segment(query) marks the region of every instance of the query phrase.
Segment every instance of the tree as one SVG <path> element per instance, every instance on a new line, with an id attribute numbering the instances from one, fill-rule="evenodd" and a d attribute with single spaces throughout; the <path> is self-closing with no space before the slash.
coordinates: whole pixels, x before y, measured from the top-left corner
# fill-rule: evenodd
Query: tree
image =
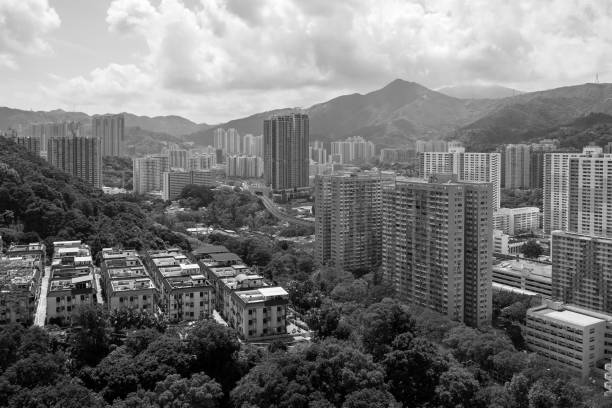
<path id="1" fill-rule="evenodd" d="M 381 363 L 385 369 L 390 390 L 394 397 L 405 406 L 419 406 L 429 401 L 437 388 L 439 376 L 448 369 L 449 361 L 440 355 L 436 346 L 427 340 L 419 337 L 415 338 L 411 333 L 404 333 L 396 337 L 392 344 L 392 351 L 386 354 Z"/>
<path id="2" fill-rule="evenodd" d="M 375 361 L 381 360 L 385 354 L 391 350 L 391 344 L 398 335 L 407 332 L 414 333 L 416 329 L 415 321 L 407 307 L 395 300 L 389 299 L 384 299 L 380 302 L 372 305 L 366 309 L 361 318 L 363 327 L 362 332 L 362 342 L 366 351 L 374 356 Z"/>
<path id="3" fill-rule="evenodd" d="M 399 408 L 400 406 L 388 392 L 378 389 L 364 389 L 353 392 L 347 396 L 341 408 L 390 408 L 395 407 Z"/>
<path id="4" fill-rule="evenodd" d="M 544 382 L 538 381 L 530 389 L 528 394 L 529 408 L 556 408 L 556 398 L 554 394 Z"/>
<path id="5" fill-rule="evenodd" d="M 32 388 L 38 386 L 44 386 L 53 384 L 65 372 L 64 365 L 65 361 L 62 355 L 46 354 L 42 355 L 38 354 L 33 354 L 28 357 L 19 360 L 11 366 L 5 371 L 4 375 L 10 384 L 28 388 Z"/>
<path id="6" fill-rule="evenodd" d="M 146 406 L 149 407 L 190 407 L 213 408 L 219 407 L 223 394 L 221 386 L 216 382 L 204 374 L 200 373 L 194 375 L 189 378 L 184 378 L 179 375 L 170 375 L 163 380 L 157 383 L 153 391 L 148 391 L 140 390 L 127 396 L 124 400 L 115 402 L 113 408 L 134 408 Z"/>
<path id="7" fill-rule="evenodd" d="M 439 407 L 444 408 L 469 408 L 473 406 L 473 400 L 477 393 L 479 388 L 478 382 L 471 373 L 464 368 L 458 365 L 452 365 L 449 370 L 440 375 L 439 384 L 436 388 L 434 399 Z"/>
<path id="8" fill-rule="evenodd" d="M 521 246 L 520 251 L 525 257 L 534 259 L 537 258 L 543 254 L 543 248 L 538 244 L 536 240 L 531 239 Z"/>
<path id="9" fill-rule="evenodd" d="M 79 364 L 84 364 L 94 366 L 108 353 L 110 344 L 110 336 L 108 324 L 108 319 L 105 311 L 101 306 L 95 305 L 86 305 L 78 308 L 76 314 L 73 319 L 73 331 L 68 340 L 71 347 L 71 353 Z"/>
<path id="10" fill-rule="evenodd" d="M 75 408 L 87 407 L 96 408 L 102 408 L 106 406 L 103 399 L 97 394 L 77 383 L 65 380 L 57 384 L 50 386 L 44 386 L 25 391 L 18 392 L 9 402 L 9 408 L 29 408 L 50 407 Z"/>
<path id="11" fill-rule="evenodd" d="M 0 326 L 0 373 L 14 362 L 17 360 L 18 351 L 20 347 L 22 337 L 25 330 L 21 325 L 13 323 Z"/>

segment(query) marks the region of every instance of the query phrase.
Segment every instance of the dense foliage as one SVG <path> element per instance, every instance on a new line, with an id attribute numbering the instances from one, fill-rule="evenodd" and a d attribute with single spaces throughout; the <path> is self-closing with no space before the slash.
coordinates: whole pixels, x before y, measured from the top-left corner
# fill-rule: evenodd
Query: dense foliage
<path id="1" fill-rule="evenodd" d="M 113 157 L 109 156 L 107 157 L 103 157 L 103 186 L 124 188 L 129 191 L 131 191 L 133 187 L 133 176 L 132 159 L 129 157 Z"/>
<path id="2" fill-rule="evenodd" d="M 178 245 L 189 249 L 188 242 L 168 229 L 152 221 L 147 215 L 140 198 L 132 196 L 108 196 L 77 179 L 51 166 L 44 160 L 31 154 L 7 139 L 0 138 L 0 224 L 5 241 L 34 241 L 39 238 L 43 239 L 49 244 L 55 240 L 80 239 L 90 245 L 94 254 L 102 248 L 119 245 L 132 248 L 141 249 L 146 247 L 161 248 L 167 245 Z M 48 250 L 52 249 L 51 245 L 47 245 Z"/>
<path id="3" fill-rule="evenodd" d="M 543 200 L 542 189 L 521 190 L 517 189 L 501 189 L 501 208 L 508 208 L 531 207 L 537 207 L 542 208 Z"/>

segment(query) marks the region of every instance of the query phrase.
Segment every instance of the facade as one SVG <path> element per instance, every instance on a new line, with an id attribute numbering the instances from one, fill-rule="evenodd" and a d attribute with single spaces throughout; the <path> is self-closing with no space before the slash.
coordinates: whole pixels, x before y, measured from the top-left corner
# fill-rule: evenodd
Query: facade
<path id="1" fill-rule="evenodd" d="M 31 137 L 28 136 L 24 137 L 18 137 L 14 140 L 18 145 L 22 146 L 31 153 L 38 156 L 41 155 L 41 146 L 40 139 L 36 137 Z M 46 147 L 45 150 L 46 152 Z"/>
<path id="2" fill-rule="evenodd" d="M 214 290 L 210 283 L 201 272 L 200 265 L 189 260 L 182 251 L 176 248 L 171 248 L 167 250 L 153 250 L 147 251 L 145 261 L 159 291 L 160 307 L 171 321 L 197 320 L 211 316 L 213 312 Z"/>
<path id="3" fill-rule="evenodd" d="M 162 194 L 162 198 L 165 200 L 172 200 L 176 199 L 187 185 L 196 185 L 213 186 L 215 183 L 215 177 L 216 173 L 209 170 L 203 170 L 201 171 L 172 171 L 163 173 Z"/>
<path id="4" fill-rule="evenodd" d="M 373 143 L 364 139 L 360 136 L 348 137 L 345 141 L 339 141 L 331 142 L 331 151 L 332 159 L 334 162 L 342 164 L 366 162 L 370 160 L 375 154 L 375 147 Z"/>
<path id="5" fill-rule="evenodd" d="M 186 170 L 189 168 L 190 160 L 190 154 L 188 150 L 186 150 L 175 148 L 165 149 L 161 153 L 168 156 L 168 163 L 170 169 L 177 169 Z"/>
<path id="6" fill-rule="evenodd" d="M 295 113 L 291 115 L 276 116 L 264 121 L 264 178 L 266 185 L 271 186 L 274 191 L 308 187 L 309 183 L 309 119 L 307 114 Z"/>
<path id="7" fill-rule="evenodd" d="M 263 158 L 263 135 L 255 136 L 251 134 L 248 134 L 243 137 L 243 145 L 242 154 L 249 156 L 255 156 Z"/>
<path id="8" fill-rule="evenodd" d="M 448 142 L 441 140 L 417 140 L 415 143 L 416 153 L 424 152 L 448 152 Z"/>
<path id="9" fill-rule="evenodd" d="M 534 231 L 539 229 L 540 215 L 540 211 L 538 207 L 522 207 L 518 208 L 501 208 L 494 213 L 494 228 L 500 230 L 509 235 L 516 235 L 522 232 L 527 232 Z"/>
<path id="10" fill-rule="evenodd" d="M 226 174 L 228 177 L 247 178 L 261 178 L 264 172 L 263 159 L 256 156 L 232 155 L 227 156 Z"/>
<path id="11" fill-rule="evenodd" d="M 571 303 L 582 307 L 607 313 L 612 313 L 612 256 L 612 238 L 596 237 L 561 231 L 553 231 L 552 236 L 552 298 L 567 303 Z"/>
<path id="12" fill-rule="evenodd" d="M 570 159 L 577 158 L 601 155 L 603 149 L 596 147 L 585 147 L 582 153 L 571 153 L 567 152 L 559 153 L 546 153 L 544 157 L 543 198 L 543 229 L 547 233 L 557 230 L 568 230 L 569 222 L 569 199 L 570 177 Z"/>
<path id="13" fill-rule="evenodd" d="M 152 191 L 162 191 L 163 173 L 169 171 L 169 159 L 167 155 L 152 155 L 142 158 L 133 158 L 133 191 L 137 194 L 145 194 Z"/>
<path id="14" fill-rule="evenodd" d="M 518 256 L 520 254 L 522 246 L 525 244 L 526 240 L 516 238 L 498 229 L 493 229 L 493 254 L 514 255 Z"/>
<path id="15" fill-rule="evenodd" d="M 384 278 L 393 285 L 400 299 L 407 302 L 432 309 L 453 319 L 477 327 L 490 324 L 491 314 L 492 211 L 491 207 L 492 193 L 490 183 L 459 183 L 439 175 L 437 180 L 433 178 L 429 182 L 421 179 L 398 179 L 394 188 L 383 191 L 383 228 L 382 267 Z"/>
<path id="16" fill-rule="evenodd" d="M 347 173 L 327 176 L 315 176 L 315 222 L 316 252 L 319 263 L 332 265 L 347 270 L 373 267 L 380 263 L 382 247 L 382 193 L 385 185 L 392 185 L 394 181 L 394 175 L 375 173 Z"/>
<path id="17" fill-rule="evenodd" d="M 612 358 L 612 343 L 606 340 L 612 336 L 612 316 L 567 304 L 549 301 L 544 304 L 528 310 L 526 318 L 526 327 L 524 333 L 526 343 L 531 350 L 543 356 L 549 360 L 571 371 L 584 380 L 588 378 L 591 370 L 595 368 L 600 360 Z"/>
<path id="18" fill-rule="evenodd" d="M 466 153 L 462 147 L 455 147 L 448 152 L 424 152 L 418 154 L 419 165 L 418 163 L 420 176 L 427 180 L 431 175 L 438 174 L 448 175 L 453 174 L 458 175 L 458 180 L 464 182 L 483 182 L 492 183 L 493 187 L 493 198 L 492 205 L 494 210 L 499 209 L 501 196 L 501 155 L 498 153 Z"/>
<path id="19" fill-rule="evenodd" d="M 8 247 L 7 252 L 7 257 L 26 257 L 39 259 L 41 267 L 44 267 L 46 264 L 46 246 L 42 243 L 31 243 L 27 244 L 12 244 Z"/>
<path id="20" fill-rule="evenodd" d="M 46 301 L 46 314 L 47 322 L 59 319 L 64 322 L 69 322 L 80 305 L 90 305 L 96 303 L 96 282 L 94 276 L 94 267 L 89 247 L 79 241 L 57 241 L 53 243 L 54 251 L 51 266 L 49 285 Z"/>
<path id="21" fill-rule="evenodd" d="M 28 325 L 33 322 L 40 293 L 41 279 L 44 272 L 44 267 L 39 257 L 24 255 L 22 256 L 16 256 L 0 257 L 0 324 L 11 323 L 20 323 Z"/>
<path id="22" fill-rule="evenodd" d="M 155 307 L 157 299 L 155 286 L 142 262 L 134 250 L 118 250 L 110 248 L 104 248 L 101 253 L 102 259 L 100 263 L 101 275 L 101 282 L 109 311 L 122 309 L 122 308 L 155 313 Z"/>
<path id="23" fill-rule="evenodd" d="M 229 316 L 228 321 L 231 327 L 237 330 L 240 336 L 247 341 L 258 340 L 286 334 L 288 298 L 288 293 L 281 287 L 262 287 L 256 289 L 237 291 L 232 292 L 229 305 Z"/>
<path id="24" fill-rule="evenodd" d="M 124 156 L 125 119 L 121 113 L 116 115 L 95 115 L 92 119 L 92 129 L 93 137 L 101 140 L 103 156 Z"/>
<path id="25" fill-rule="evenodd" d="M 502 187 L 509 189 L 527 189 L 531 188 L 530 166 L 531 160 L 530 156 L 531 152 L 531 146 L 526 144 L 509 144 L 503 146 L 500 151 L 501 157 Z"/>
<path id="26" fill-rule="evenodd" d="M 324 146 L 323 142 L 318 140 L 313 142 L 313 144 L 309 146 L 309 156 L 311 161 L 320 164 L 326 164 L 329 160 L 327 149 Z"/>
<path id="27" fill-rule="evenodd" d="M 575 157 L 569 159 L 569 167 L 568 230 L 581 234 L 596 236 L 612 237 L 612 155 L 595 154 L 587 157 Z"/>
<path id="28" fill-rule="evenodd" d="M 502 287 L 510 287 L 532 292 L 550 299 L 552 295 L 552 266 L 548 264 L 544 264 L 520 259 L 503 261 L 493 265 L 492 272 L 492 282 Z"/>
<path id="29" fill-rule="evenodd" d="M 388 164 L 395 163 L 414 163 L 416 160 L 416 150 L 407 148 L 383 148 L 380 152 L 380 162 Z"/>
<path id="30" fill-rule="evenodd" d="M 214 147 L 223 151 L 223 154 L 242 154 L 242 143 L 241 137 L 237 130 L 233 128 L 226 129 L 218 128 L 214 130 L 214 140 L 213 138 Z"/>
<path id="31" fill-rule="evenodd" d="M 52 137 L 48 139 L 47 154 L 47 159 L 49 163 L 63 171 L 81 179 L 86 183 L 98 188 L 102 188 L 102 155 L 100 139 L 95 138 L 73 137 L 58 138 Z"/>
<path id="32" fill-rule="evenodd" d="M 210 169 L 216 167 L 217 163 L 217 158 L 215 153 L 207 153 L 203 154 L 191 155 L 189 160 L 188 170 L 194 170 L 196 171 L 201 170 L 205 170 Z"/>

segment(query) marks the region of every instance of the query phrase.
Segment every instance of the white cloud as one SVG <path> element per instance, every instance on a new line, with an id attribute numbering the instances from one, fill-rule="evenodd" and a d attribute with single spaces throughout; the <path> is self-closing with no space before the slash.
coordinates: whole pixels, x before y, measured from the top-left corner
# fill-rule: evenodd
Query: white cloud
<path id="1" fill-rule="evenodd" d="M 397 77 L 422 83 L 431 87 L 469 82 L 498 83 L 528 89 L 581 80 L 597 72 L 612 72 L 612 58 L 609 52 L 612 42 L 612 5 L 599 1 L 569 2 L 565 0 L 530 1 L 480 0 L 461 2 L 450 0 L 346 0 L 202 0 L 189 6 L 179 0 L 162 0 L 154 5 L 148 0 L 113 0 L 106 18 L 110 31 L 141 36 L 147 44 L 147 53 L 137 65 L 112 64 L 85 77 L 73 78 L 59 87 L 64 98 L 80 97 L 126 105 L 141 96 L 140 107 L 156 113 L 183 113 L 215 121 L 270 108 L 313 103 L 347 90 L 363 91 L 377 87 Z"/>
<path id="2" fill-rule="evenodd" d="M 47 34 L 60 26 L 60 18 L 53 8 L 49 6 L 47 0 L 1 0 L 0 5 L 0 66 L 16 69 L 18 65 L 16 58 L 21 55 L 27 54 L 31 55 L 49 53 L 50 49 L 49 44 L 44 40 Z"/>

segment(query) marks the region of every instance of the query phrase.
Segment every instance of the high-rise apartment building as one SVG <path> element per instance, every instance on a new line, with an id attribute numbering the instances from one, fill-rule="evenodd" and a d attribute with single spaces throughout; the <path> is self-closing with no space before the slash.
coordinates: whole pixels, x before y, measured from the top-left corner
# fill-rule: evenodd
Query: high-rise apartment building
<path id="1" fill-rule="evenodd" d="M 319 262 L 347 270 L 353 270 L 363 268 L 371 268 L 379 264 L 381 259 L 382 231 L 382 193 L 384 186 L 393 184 L 394 176 L 389 174 L 373 173 L 344 173 L 332 175 L 320 175 L 315 177 L 315 215 L 316 253 Z"/>
<path id="2" fill-rule="evenodd" d="M 101 139 L 103 156 L 124 156 L 125 121 L 123 114 L 110 115 L 97 115 L 92 118 L 92 133 L 93 137 Z"/>
<path id="3" fill-rule="evenodd" d="M 230 128 L 226 130 L 222 128 L 218 128 L 214 130 L 213 139 L 214 147 L 222 150 L 226 154 L 240 154 L 242 151 L 242 142 L 241 137 L 238 131 L 234 128 Z"/>
<path id="4" fill-rule="evenodd" d="M 494 228 L 512 236 L 525 232 L 531 232 L 539 229 L 540 215 L 540 211 L 538 207 L 520 207 L 518 208 L 501 208 L 494 213 Z"/>
<path id="5" fill-rule="evenodd" d="M 263 135 L 255 136 L 251 134 L 246 134 L 243 138 L 242 147 L 243 145 L 242 152 L 244 155 L 251 156 L 263 157 Z"/>
<path id="6" fill-rule="evenodd" d="M 264 175 L 265 183 L 277 191 L 309 186 L 309 119 L 307 114 L 295 113 L 290 115 L 276 116 L 264 121 Z"/>
<path id="7" fill-rule="evenodd" d="M 227 156 L 226 174 L 228 177 L 251 178 L 261 178 L 263 175 L 263 158 L 255 156 L 233 155 Z"/>
<path id="8" fill-rule="evenodd" d="M 530 176 L 530 162 L 531 146 L 526 144 L 510 144 L 500 147 L 501 161 L 501 184 L 503 188 L 514 189 L 526 189 L 530 188 L 531 177 Z"/>
<path id="9" fill-rule="evenodd" d="M 553 231 L 552 236 L 552 293 L 553 299 L 573 304 L 593 310 L 602 311 L 608 313 L 612 312 L 612 253 L 612 238 L 596 237 L 561 231 Z"/>
<path id="10" fill-rule="evenodd" d="M 594 154 L 590 156 L 569 158 L 569 195 L 568 206 L 569 210 L 568 221 L 568 231 L 587 235 L 612 237 L 612 154 Z"/>
<path id="11" fill-rule="evenodd" d="M 545 232 L 549 233 L 556 230 L 562 230 L 567 231 L 569 223 L 569 199 L 570 177 L 570 159 L 573 158 L 596 156 L 602 154 L 602 148 L 592 146 L 584 148 L 582 153 L 559 152 L 560 153 L 546 153 L 544 157 L 543 198 L 543 228 Z"/>
<path id="12" fill-rule="evenodd" d="M 465 183 L 453 181 L 453 176 L 440 175 L 431 177 L 429 181 L 420 179 L 397 179 L 394 188 L 383 191 L 382 271 L 385 279 L 392 284 L 400 299 L 409 303 L 432 309 L 453 319 L 477 327 L 489 324 L 491 317 L 492 221 L 492 185 L 488 183 Z"/>
<path id="13" fill-rule="evenodd" d="M 18 137 L 14 140 L 18 145 L 22 146 L 29 151 L 29 152 L 38 156 L 41 154 L 41 150 L 40 139 L 37 137 L 31 137 Z M 46 152 L 46 147 L 45 150 Z"/>
<path id="14" fill-rule="evenodd" d="M 448 142 L 441 140 L 417 140 L 415 143 L 416 153 L 424 152 L 448 152 Z"/>
<path id="15" fill-rule="evenodd" d="M 137 194 L 144 194 L 153 191 L 160 191 L 162 184 L 162 160 L 154 157 L 146 157 L 142 158 L 133 158 L 133 191 Z"/>
<path id="16" fill-rule="evenodd" d="M 188 170 L 200 170 L 211 169 L 217 165 L 217 157 L 215 153 L 202 153 L 195 155 L 190 155 L 189 160 Z"/>
<path id="17" fill-rule="evenodd" d="M 79 137 L 74 136 L 72 137 L 53 137 L 48 139 L 47 154 L 47 159 L 50 164 L 72 175 L 81 179 L 88 184 L 98 188 L 102 188 L 102 156 L 100 139 Z"/>
<path id="18" fill-rule="evenodd" d="M 500 189 L 501 185 L 501 155 L 498 153 L 481 153 L 465 152 L 464 147 L 454 147 L 448 152 L 423 152 L 418 154 L 420 176 L 426 179 L 435 174 L 443 174 L 447 175 L 454 174 L 458 176 L 458 181 L 467 182 L 486 182 L 493 184 L 493 199 L 492 204 L 494 211 L 500 208 L 501 193 Z"/>
<path id="19" fill-rule="evenodd" d="M 380 161 L 383 163 L 414 163 L 416 160 L 416 153 L 415 149 L 409 148 L 383 148 L 380 152 Z"/>
<path id="20" fill-rule="evenodd" d="M 546 139 L 530 145 L 531 150 L 530 155 L 529 174 L 530 172 L 530 188 L 535 189 L 539 189 L 543 188 L 544 178 L 544 162 L 545 154 L 550 152 L 559 151 L 558 146 L 558 141 Z"/>
<path id="21" fill-rule="evenodd" d="M 364 139 L 360 136 L 348 137 L 345 141 L 339 141 L 331 142 L 331 149 L 332 159 L 334 162 L 343 164 L 348 163 L 353 163 L 366 162 L 372 158 L 375 153 L 375 147 L 373 143 Z"/>
<path id="22" fill-rule="evenodd" d="M 313 144 L 309 146 L 309 156 L 311 160 L 318 164 L 326 164 L 328 161 L 328 154 L 323 142 L 318 140 L 313 142 Z"/>

